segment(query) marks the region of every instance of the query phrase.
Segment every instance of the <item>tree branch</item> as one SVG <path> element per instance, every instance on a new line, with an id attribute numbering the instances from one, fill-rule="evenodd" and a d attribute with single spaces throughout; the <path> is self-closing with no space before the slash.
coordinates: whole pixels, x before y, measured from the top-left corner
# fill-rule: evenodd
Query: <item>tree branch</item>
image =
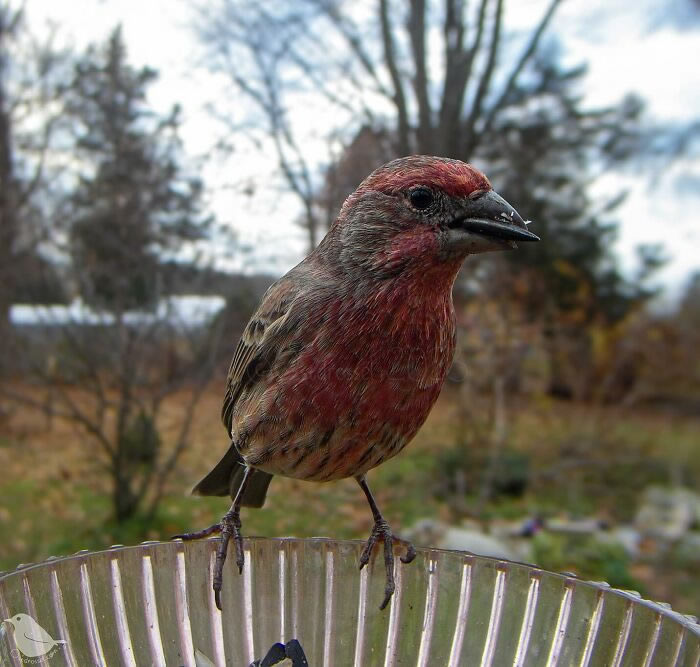
<path id="1" fill-rule="evenodd" d="M 474 60 L 481 46 L 484 32 L 486 10 L 490 0 L 481 0 L 477 16 L 474 39 L 468 51 L 463 49 L 464 29 L 463 7 L 461 0 L 447 0 L 448 4 L 444 28 L 447 64 L 444 81 L 440 114 L 440 154 L 458 157 L 460 150 L 459 142 L 454 140 L 458 135 L 465 95 L 471 76 Z"/>
<path id="2" fill-rule="evenodd" d="M 53 384 L 52 387 L 58 390 L 61 399 L 67 407 L 68 411 L 53 411 L 54 415 L 67 420 L 75 422 L 83 426 L 95 439 L 102 447 L 108 455 L 112 456 L 114 451 L 112 446 L 99 425 L 90 420 L 83 412 L 78 409 L 75 403 L 69 396 L 67 391 L 57 384 Z M 10 399 L 38 410 L 45 412 L 46 405 L 26 395 L 1 386 L 0 394 L 7 396 Z"/>
<path id="3" fill-rule="evenodd" d="M 478 84 L 471 110 L 465 123 L 464 138 L 462 145 L 462 153 L 465 159 L 471 156 L 476 145 L 475 126 L 481 114 L 485 97 L 490 87 L 498 55 L 503 18 L 503 0 L 498 0 L 494 15 L 487 61 L 483 72 Z"/>
<path id="4" fill-rule="evenodd" d="M 501 94 L 492 106 L 486 115 L 485 120 L 480 133 L 483 136 L 489 133 L 496 116 L 503 108 L 514 88 L 521 73 L 525 66 L 536 52 L 538 45 L 545 30 L 549 24 L 558 6 L 562 0 L 552 0 L 519 60 L 518 60 L 507 81 Z"/>
<path id="5" fill-rule="evenodd" d="M 396 60 L 396 49 L 389 16 L 388 0 L 379 0 L 379 6 L 382 40 L 387 68 L 388 68 L 394 89 L 392 99 L 396 107 L 398 118 L 398 151 L 400 155 L 406 155 L 410 153 L 410 146 L 408 114 L 403 84 Z"/>
<path id="6" fill-rule="evenodd" d="M 384 85 L 371 58 L 364 48 L 363 43 L 364 38 L 353 22 L 346 16 L 340 13 L 337 3 L 320 0 L 315 0 L 318 6 L 336 27 L 349 46 L 351 51 L 355 54 L 360 64 L 367 74 L 371 77 L 375 84 L 379 93 L 388 99 L 393 100 L 394 96 L 390 90 Z"/>
<path id="7" fill-rule="evenodd" d="M 434 152 L 433 139 L 432 112 L 429 98 L 426 56 L 426 36 L 425 15 L 426 11 L 425 0 L 411 0 L 408 27 L 415 70 L 413 85 L 418 105 L 419 116 L 417 137 L 418 141 L 418 152 L 425 154 L 430 154 Z"/>

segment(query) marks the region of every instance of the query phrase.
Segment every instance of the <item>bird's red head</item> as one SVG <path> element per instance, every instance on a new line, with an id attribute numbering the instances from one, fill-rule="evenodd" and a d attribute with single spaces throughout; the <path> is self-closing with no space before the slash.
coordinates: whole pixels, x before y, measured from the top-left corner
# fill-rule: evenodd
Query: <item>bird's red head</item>
<path id="1" fill-rule="evenodd" d="M 413 188 L 422 185 L 451 197 L 460 198 L 472 196 L 477 193 L 490 191 L 492 187 L 485 175 L 471 165 L 458 160 L 418 155 L 392 161 L 377 169 L 368 176 L 359 187 L 357 192 L 374 190 L 388 195 L 398 195 L 405 192 L 410 192 Z"/>
<path id="2" fill-rule="evenodd" d="M 539 239 L 527 230 L 525 222 L 509 204 L 494 192 L 487 178 L 474 167 L 458 160 L 419 155 L 402 158 L 387 163 L 370 174 L 347 199 L 334 226 L 319 248 L 320 252 L 331 256 L 344 267 L 379 277 L 393 276 L 409 269 L 424 271 L 439 270 L 447 263 L 453 268 L 459 266 L 466 255 L 515 247 L 515 241 L 533 241 Z"/>

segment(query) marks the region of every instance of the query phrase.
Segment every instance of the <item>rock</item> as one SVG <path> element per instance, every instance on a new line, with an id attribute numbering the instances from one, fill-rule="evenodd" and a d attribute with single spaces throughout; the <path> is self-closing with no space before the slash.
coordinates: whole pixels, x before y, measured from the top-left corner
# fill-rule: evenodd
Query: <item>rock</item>
<path id="1" fill-rule="evenodd" d="M 474 528 L 467 528 L 447 525 L 431 519 L 424 519 L 419 521 L 405 533 L 418 546 L 430 546 L 439 548 L 466 551 L 477 555 L 510 560 L 518 560 L 518 554 L 499 540 Z"/>
<path id="2" fill-rule="evenodd" d="M 675 546 L 673 553 L 674 564 L 684 567 L 700 565 L 700 531 L 692 531 L 682 537 Z"/>
<path id="3" fill-rule="evenodd" d="M 642 535 L 668 541 L 675 541 L 680 539 L 690 530 L 692 526 L 700 521 L 700 496 L 687 489 L 680 487 L 671 488 L 655 487 L 649 487 L 644 491 L 641 504 L 635 519 L 635 525 Z"/>
<path id="4" fill-rule="evenodd" d="M 600 531 L 596 533 L 596 537 L 597 541 L 607 544 L 617 544 L 623 547 L 628 556 L 633 559 L 639 558 L 640 552 L 641 535 L 635 527 L 630 525 L 622 525 L 606 531 Z"/>

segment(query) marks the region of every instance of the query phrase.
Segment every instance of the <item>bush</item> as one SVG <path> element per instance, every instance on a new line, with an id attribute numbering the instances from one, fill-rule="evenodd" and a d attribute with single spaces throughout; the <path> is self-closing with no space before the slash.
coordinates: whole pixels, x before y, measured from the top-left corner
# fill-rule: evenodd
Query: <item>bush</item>
<path id="1" fill-rule="evenodd" d="M 629 571 L 630 560 L 622 546 L 598 541 L 593 536 L 581 535 L 562 536 L 542 532 L 537 534 L 533 540 L 533 559 L 539 567 L 556 572 L 573 572 L 583 579 L 607 581 L 613 587 L 629 590 L 636 590 L 644 595 L 644 587 L 641 582 L 634 578 Z"/>

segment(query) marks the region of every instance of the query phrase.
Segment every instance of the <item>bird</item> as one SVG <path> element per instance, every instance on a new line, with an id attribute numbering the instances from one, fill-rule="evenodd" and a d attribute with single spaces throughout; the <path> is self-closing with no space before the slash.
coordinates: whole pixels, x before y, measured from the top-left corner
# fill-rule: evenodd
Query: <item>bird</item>
<path id="1" fill-rule="evenodd" d="M 2 623 L 6 622 L 12 625 L 14 630 L 14 639 L 17 646 L 22 653 L 27 657 L 34 658 L 42 656 L 49 652 L 57 645 L 66 645 L 66 640 L 54 640 L 49 633 L 30 616 L 23 613 L 19 613 L 10 618 L 4 619 Z"/>
<path id="2" fill-rule="evenodd" d="M 407 564 L 416 556 L 412 544 L 395 536 L 381 513 L 367 483 L 366 473 L 399 453 L 422 426 L 438 396 L 454 356 L 456 330 L 451 288 L 467 255 L 517 248 L 516 242 L 539 241 L 513 207 L 494 191 L 486 176 L 470 164 L 451 158 L 415 155 L 392 160 L 372 172 L 345 201 L 324 239 L 305 259 L 269 287 L 241 336 L 229 367 L 221 416 L 230 438 L 229 448 L 212 470 L 193 488 L 194 495 L 232 496 L 232 506 L 219 522 L 202 530 L 173 537 L 188 540 L 220 533 L 212 584 L 218 609 L 229 540 L 233 537 L 239 574 L 244 566 L 240 512 L 242 507 L 262 508 L 273 474 L 322 483 L 354 476 L 366 497 L 375 523 L 359 559 L 360 570 L 368 563 L 375 545 L 383 543 L 386 580 L 381 610 L 387 606 L 395 590 L 393 546 L 406 549 L 400 560 Z"/>

